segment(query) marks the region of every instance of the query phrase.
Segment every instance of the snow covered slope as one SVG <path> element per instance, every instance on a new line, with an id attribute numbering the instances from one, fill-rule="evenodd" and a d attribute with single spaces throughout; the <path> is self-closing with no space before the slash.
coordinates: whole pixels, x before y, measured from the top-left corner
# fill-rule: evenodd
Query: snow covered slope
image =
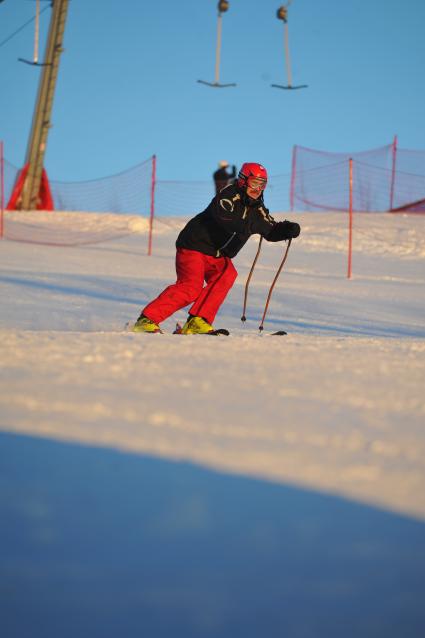
<path id="1" fill-rule="evenodd" d="M 176 320 L 185 321 L 185 311 L 164 323 L 165 335 L 143 335 L 124 332 L 125 323 L 136 319 L 143 305 L 174 279 L 174 240 L 185 219 L 164 219 L 155 221 L 154 256 L 147 257 L 147 224 L 141 219 L 77 213 L 63 214 L 62 231 L 67 224 L 94 237 L 96 218 L 115 240 L 93 245 L 66 247 L 1 241 L 1 289 L 0 344 L 2 372 L 1 425 L 9 490 L 3 492 L 3 510 L 14 519 L 12 501 L 19 503 L 19 440 L 31 468 L 43 440 L 94 450 L 103 449 L 163 462 L 192 462 L 203 470 L 247 479 L 247 489 L 228 507 L 243 514 L 251 488 L 257 512 L 265 503 L 255 498 L 259 479 L 295 492 L 283 502 L 291 510 L 307 493 L 388 513 L 387 530 L 399 516 L 417 518 L 415 533 L 404 538 L 424 538 L 425 498 L 425 356 L 425 216 L 358 213 L 354 226 L 353 279 L 347 280 L 347 217 L 343 214 L 286 214 L 301 223 L 302 235 L 292 243 L 287 263 L 273 294 L 264 332 L 287 329 L 287 337 L 259 336 L 258 329 L 269 287 L 282 257 L 284 245 L 265 243 L 250 286 L 246 325 L 240 322 L 245 281 L 257 247 L 255 237 L 234 261 L 240 276 L 216 320 L 216 326 L 230 329 L 231 337 L 183 336 L 171 335 Z M 180 608 L 191 607 L 185 636 L 233 635 L 224 609 L 209 608 L 204 599 L 192 604 L 181 593 Z M 367 633 L 367 622 L 342 633 L 324 624 L 320 634 L 301 622 L 300 611 L 293 612 L 294 626 L 288 636 L 397 636 L 390 602 L 377 612 L 379 631 Z M 414 568 L 397 543 L 387 541 L 385 567 L 395 551 L 400 553 L 395 571 L 407 569 L 408 581 L 423 564 L 424 542 L 418 542 Z M 410 636 L 425 625 L 417 602 L 425 589 L 416 583 L 407 608 L 399 599 L 398 616 L 414 618 Z M 313 539 L 316 524 L 341 525 L 322 511 L 313 523 L 306 508 L 301 518 L 303 532 Z M 365 583 L 355 575 L 356 550 L 344 549 L 350 569 L 344 577 L 334 565 L 334 594 L 338 578 L 353 578 L 361 591 Z M 194 525 L 206 525 L 204 508 L 192 504 L 186 512 Z M 278 542 L 266 524 L 256 531 L 262 548 Z M 53 214 L 37 214 L 29 223 L 51 225 L 51 237 L 57 232 Z M 74 471 L 70 470 L 67 493 L 85 494 Z M 267 634 L 255 631 L 247 615 L 246 635 L 284 635 L 270 625 Z M 170 602 L 163 592 L 148 604 L 164 610 Z M 92 513 L 91 525 L 103 527 L 105 519 Z M 130 505 L 123 515 L 125 525 L 135 514 Z M 54 490 L 46 476 L 39 492 Z M 189 481 L 180 496 L 182 503 L 194 484 Z M 42 521 L 42 512 L 29 518 L 30 526 Z M 377 553 L 371 548 L 369 558 L 378 570 Z M 203 610 L 202 619 L 190 617 L 196 607 Z M 113 492 L 113 473 L 103 477 Z M 395 584 L 391 592 L 393 602 L 401 592 Z M 134 482 L 129 489 L 133 499 L 139 488 Z M 160 471 L 149 478 L 162 484 Z M 103 499 L 100 483 L 94 499 Z M 74 516 L 80 506 L 75 502 L 70 506 Z M 244 537 L 246 524 L 234 532 Z M 274 521 L 275 508 L 264 515 Z M 14 217 L 15 232 L 19 232 L 19 218 Z M 329 531 L 330 545 L 338 541 Z M 317 602 L 316 623 L 322 609 Z M 314 572 L 323 587 L 319 568 Z M 120 510 L 116 497 L 110 504 Z M 247 553 L 255 561 L 256 550 Z"/>
<path id="2" fill-rule="evenodd" d="M 423 396 L 425 335 L 425 220 L 424 216 L 356 215 L 352 281 L 346 278 L 347 217 L 342 214 L 299 215 L 303 235 L 291 247 L 286 267 L 274 291 L 265 332 L 286 329 L 290 334 L 282 339 L 259 335 L 258 331 L 267 292 L 283 253 L 283 245 L 265 243 L 250 288 L 246 325 L 240 323 L 244 283 L 257 246 L 255 239 L 235 260 L 240 275 L 215 324 L 232 330 L 230 339 L 127 334 L 122 330 L 126 321 L 137 319 L 140 308 L 174 278 L 174 240 L 183 220 L 162 219 L 156 222 L 153 257 L 146 257 L 146 225 L 140 224 L 141 233 L 99 245 L 67 248 L 3 241 L 2 246 L 2 360 L 6 370 L 7 393 L 2 394 L 4 421 L 9 430 L 192 460 L 212 467 L 281 480 L 347 496 L 425 517 L 425 449 Z M 93 226 L 93 215 L 69 216 L 80 233 Z M 176 320 L 185 321 L 185 311 L 164 323 L 164 329 L 172 333 Z M 107 216 L 112 236 L 115 223 L 122 233 L 123 217 Z M 129 219 L 129 228 L 137 230 L 137 220 Z"/>

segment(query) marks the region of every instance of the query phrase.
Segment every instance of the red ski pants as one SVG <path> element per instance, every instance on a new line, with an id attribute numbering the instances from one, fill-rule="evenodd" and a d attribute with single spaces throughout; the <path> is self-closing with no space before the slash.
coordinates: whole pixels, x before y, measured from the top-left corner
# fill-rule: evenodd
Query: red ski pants
<path id="1" fill-rule="evenodd" d="M 192 250 L 177 248 L 176 265 L 177 279 L 176 283 L 169 286 L 154 300 L 143 309 L 143 314 L 156 323 L 160 323 L 178 310 L 191 303 L 190 314 L 202 317 L 212 325 L 217 312 L 232 286 L 237 276 L 237 272 L 230 258 L 222 256 L 217 258 Z"/>

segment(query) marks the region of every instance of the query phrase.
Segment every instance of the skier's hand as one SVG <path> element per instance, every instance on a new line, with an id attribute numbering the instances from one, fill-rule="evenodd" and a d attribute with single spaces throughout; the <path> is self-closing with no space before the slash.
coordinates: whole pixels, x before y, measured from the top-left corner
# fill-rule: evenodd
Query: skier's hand
<path id="1" fill-rule="evenodd" d="M 300 235 L 301 229 L 300 225 L 296 222 L 284 221 L 283 224 L 287 224 L 287 239 L 293 238 L 297 238 Z"/>
<path id="2" fill-rule="evenodd" d="M 292 239 L 298 237 L 301 231 L 300 224 L 286 220 L 282 222 L 278 222 L 275 224 L 266 238 L 269 241 L 275 242 L 285 240 Z"/>

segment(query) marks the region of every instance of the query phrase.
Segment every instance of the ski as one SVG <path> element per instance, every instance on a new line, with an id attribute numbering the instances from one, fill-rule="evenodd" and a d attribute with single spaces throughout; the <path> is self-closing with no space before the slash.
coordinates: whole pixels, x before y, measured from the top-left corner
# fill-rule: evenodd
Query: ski
<path id="1" fill-rule="evenodd" d="M 208 336 L 229 336 L 230 334 L 229 330 L 222 328 L 218 328 L 220 329 L 215 329 L 207 333 L 202 333 Z M 288 334 L 285 330 L 280 330 L 272 333 L 266 333 L 260 332 L 260 336 L 284 336 Z M 125 332 L 133 332 L 133 322 L 127 322 L 124 327 Z M 172 333 L 182 335 L 182 327 L 178 322 L 175 329 Z M 167 334 L 162 330 L 152 332 L 147 332 L 143 334 Z"/>
<path id="2" fill-rule="evenodd" d="M 204 334 L 211 335 L 218 335 L 229 336 L 230 334 L 230 332 L 226 329 L 220 328 L 222 329 L 216 329 L 208 333 L 206 333 Z"/>
<path id="3" fill-rule="evenodd" d="M 231 334 L 227 329 L 222 328 L 218 329 L 215 329 L 207 333 L 202 333 L 208 336 L 228 336 Z M 124 331 L 129 332 L 135 332 L 140 333 L 137 331 L 133 331 L 134 323 L 129 321 L 124 324 Z M 177 323 L 174 332 L 171 334 L 182 334 L 182 326 Z M 162 330 L 157 330 L 152 332 L 144 332 L 144 334 L 167 334 Z"/>

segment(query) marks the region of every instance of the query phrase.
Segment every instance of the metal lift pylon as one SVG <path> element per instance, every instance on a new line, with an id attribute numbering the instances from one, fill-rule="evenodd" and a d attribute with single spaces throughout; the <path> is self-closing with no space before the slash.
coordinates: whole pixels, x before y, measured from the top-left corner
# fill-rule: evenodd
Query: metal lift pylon
<path id="1" fill-rule="evenodd" d="M 51 127 L 51 116 L 55 89 L 59 66 L 60 56 L 63 51 L 62 46 L 69 0 L 52 0 L 52 12 L 46 49 L 38 91 L 30 135 L 28 143 L 25 164 L 27 170 L 17 208 L 21 210 L 33 210 L 37 208 L 37 200 L 39 195 L 49 128 Z"/>
<path id="2" fill-rule="evenodd" d="M 40 0 L 36 0 L 35 23 L 34 45 L 34 49 L 33 60 L 28 60 L 25 58 L 18 58 L 19 61 L 33 66 L 44 66 L 44 64 L 39 62 L 39 35 L 40 13 L 41 15 L 40 8 Z"/>

